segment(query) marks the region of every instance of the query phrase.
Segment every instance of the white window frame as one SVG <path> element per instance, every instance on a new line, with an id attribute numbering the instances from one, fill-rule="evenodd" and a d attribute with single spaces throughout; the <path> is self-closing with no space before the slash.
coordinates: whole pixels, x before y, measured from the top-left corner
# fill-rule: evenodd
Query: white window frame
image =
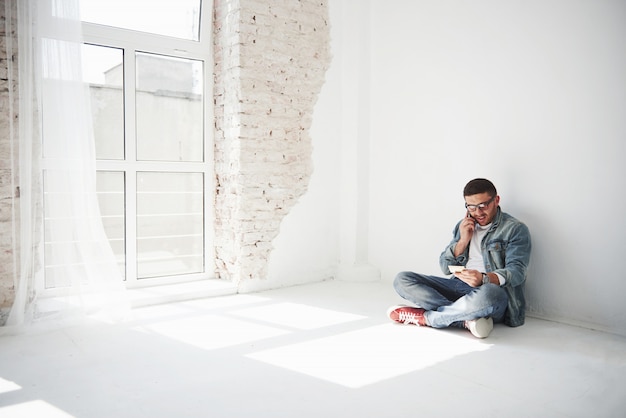
<path id="1" fill-rule="evenodd" d="M 125 273 L 127 288 L 143 287 L 177 283 L 214 278 L 214 197 L 215 183 L 214 178 L 213 117 L 214 113 L 213 96 L 212 16 L 213 0 L 202 0 L 200 19 L 200 41 L 187 40 L 100 25 L 86 22 L 82 22 L 84 42 L 89 44 L 122 49 L 124 56 L 124 112 L 125 160 L 98 160 L 96 166 L 98 171 L 126 172 L 125 186 L 125 238 L 126 242 Z M 184 162 L 136 161 L 135 88 L 135 56 L 137 52 L 155 54 L 203 61 L 204 80 L 203 85 L 204 109 L 204 141 L 203 162 Z M 138 172 L 188 172 L 203 173 L 204 179 L 204 271 L 200 273 L 137 279 L 136 194 L 136 174 Z"/>

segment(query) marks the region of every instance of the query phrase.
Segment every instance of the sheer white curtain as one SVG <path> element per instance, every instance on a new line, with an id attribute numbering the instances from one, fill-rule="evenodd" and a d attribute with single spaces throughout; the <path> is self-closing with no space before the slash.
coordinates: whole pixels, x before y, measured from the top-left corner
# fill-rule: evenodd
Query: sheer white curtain
<path id="1" fill-rule="evenodd" d="M 18 281 L 15 285 L 16 295 L 4 332 L 27 329 L 33 326 L 48 327 L 93 317 L 109 321 L 125 316 L 128 306 L 122 278 L 102 225 L 96 191 L 96 161 L 88 89 L 82 78 L 81 63 L 81 46 L 82 34 L 79 16 L 79 0 L 18 0 L 19 114 L 19 153 L 20 217 L 19 250 L 21 263 Z"/>

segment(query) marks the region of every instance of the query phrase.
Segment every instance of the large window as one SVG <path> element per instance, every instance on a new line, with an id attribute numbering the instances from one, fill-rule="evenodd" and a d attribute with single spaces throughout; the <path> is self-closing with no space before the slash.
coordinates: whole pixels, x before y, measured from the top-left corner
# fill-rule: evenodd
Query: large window
<path id="1" fill-rule="evenodd" d="M 207 116 L 212 114 L 210 94 L 211 49 L 209 35 L 211 5 L 199 0 L 137 0 L 109 1 L 81 0 L 81 15 L 85 40 L 82 52 L 84 77 L 89 86 L 96 144 L 98 197 L 105 230 L 128 286 L 157 284 L 212 276 L 212 175 L 212 146 L 210 124 L 206 124 Z M 209 16 L 202 18 L 201 7 Z"/>
<path id="2" fill-rule="evenodd" d="M 112 27 L 128 29 L 183 39 L 200 41 L 200 17 L 201 5 L 206 9 L 205 13 L 210 14 L 210 7 L 206 7 L 207 1 L 195 0 L 80 0 L 81 18 L 84 21 Z"/>

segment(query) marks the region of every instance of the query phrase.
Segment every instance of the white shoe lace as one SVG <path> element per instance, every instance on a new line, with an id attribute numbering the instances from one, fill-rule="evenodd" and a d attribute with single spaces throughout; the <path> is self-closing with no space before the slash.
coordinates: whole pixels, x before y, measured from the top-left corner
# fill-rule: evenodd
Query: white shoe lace
<path id="1" fill-rule="evenodd" d="M 399 318 L 397 319 L 401 322 L 405 324 L 411 324 L 420 325 L 416 317 L 417 315 L 413 312 L 402 310 L 398 313 Z"/>

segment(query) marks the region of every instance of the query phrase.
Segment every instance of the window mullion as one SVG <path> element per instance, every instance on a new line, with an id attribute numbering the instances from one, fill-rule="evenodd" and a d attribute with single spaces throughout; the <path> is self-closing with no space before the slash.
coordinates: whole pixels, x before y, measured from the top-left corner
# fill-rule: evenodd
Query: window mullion
<path id="1" fill-rule="evenodd" d="M 136 181 L 137 175 L 136 152 L 136 124 L 135 120 L 136 108 L 136 98 L 135 94 L 136 80 L 136 50 L 129 48 L 124 48 L 124 114 L 125 126 L 124 130 L 125 138 L 125 160 L 126 164 L 125 187 L 126 239 L 126 276 L 127 284 L 132 285 L 137 282 L 137 229 L 136 222 L 137 216 L 136 194 L 137 188 Z"/>

